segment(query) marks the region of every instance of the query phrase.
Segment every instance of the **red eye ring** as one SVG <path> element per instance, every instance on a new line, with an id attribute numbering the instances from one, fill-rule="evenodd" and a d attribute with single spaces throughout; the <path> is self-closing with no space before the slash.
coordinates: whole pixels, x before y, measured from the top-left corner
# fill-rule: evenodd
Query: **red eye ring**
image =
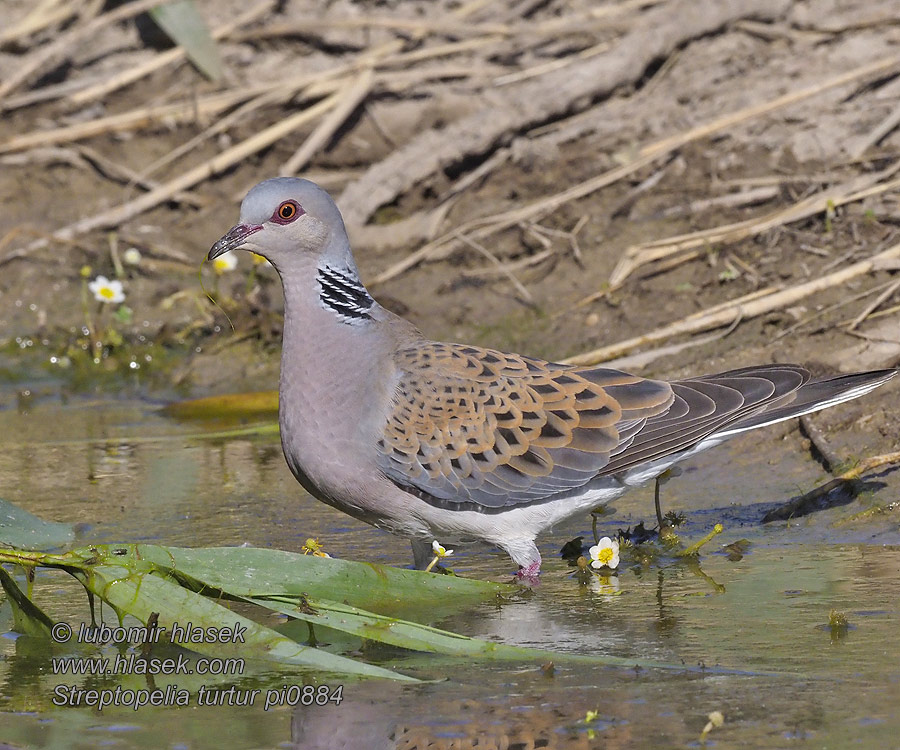
<path id="1" fill-rule="evenodd" d="M 294 200 L 287 200 L 280 205 L 272 215 L 271 220 L 277 223 L 282 224 L 290 223 L 304 213 L 303 209 Z"/>

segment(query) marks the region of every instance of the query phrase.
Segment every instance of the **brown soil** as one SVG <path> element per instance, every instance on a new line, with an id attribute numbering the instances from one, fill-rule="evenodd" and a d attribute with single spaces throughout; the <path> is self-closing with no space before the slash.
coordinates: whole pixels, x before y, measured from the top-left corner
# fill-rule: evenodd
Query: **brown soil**
<path id="1" fill-rule="evenodd" d="M 539 217 L 542 227 L 567 232 L 586 216 L 578 235 L 581 263 L 566 238 L 548 233 L 542 243 L 525 224 L 494 234 L 483 242 L 501 263 L 526 261 L 549 246 L 551 258 L 513 271 L 532 299 L 528 302 L 505 275 L 486 275 L 493 263 L 463 244 L 440 261 L 423 263 L 372 289 L 375 296 L 435 338 L 465 341 L 557 359 L 636 336 L 711 306 L 771 285 L 793 286 L 868 257 L 898 242 L 897 188 L 741 240 L 705 248 L 698 258 L 667 268 L 645 266 L 603 299 L 579 308 L 575 303 L 602 288 L 625 249 L 634 244 L 762 216 L 819 191 L 886 168 L 900 157 L 900 131 L 894 128 L 859 154 L 859 145 L 898 107 L 900 66 L 896 64 L 697 140 L 612 184 Z M 278 170 L 318 124 L 316 120 L 191 190 L 200 208 L 169 200 L 113 227 L 35 248 L 31 239 L 140 196 L 143 191 L 112 177 L 93 155 L 138 173 L 212 124 L 206 121 L 156 125 L 22 150 L 4 148 L 12 137 L 217 91 L 188 64 L 171 65 L 96 101 L 75 108 L 68 96 L 23 107 L 14 97 L 81 77 L 102 78 L 155 57 L 129 21 L 106 29 L 6 97 L 0 132 L 0 343 L 18 352 L 17 338 L 32 340 L 42 362 L 73 343 L 83 322 L 81 267 L 113 276 L 111 248 L 139 247 L 144 261 L 124 277 L 134 321 L 124 326 L 119 361 L 151 340 L 174 353 L 175 369 L 164 374 L 197 393 L 276 387 L 280 292 L 269 268 L 248 285 L 249 259 L 218 285 L 237 328 L 235 335 L 199 289 L 196 269 L 209 246 L 237 219 L 236 194 Z M 553 116 L 476 154 L 464 153 L 371 214 L 369 229 L 387 231 L 377 241 L 356 226 L 357 256 L 364 277 L 374 278 L 426 240 L 390 240 L 390 222 L 438 207 L 453 184 L 505 148 L 507 157 L 457 196 L 435 234 L 554 193 L 633 159 L 642 146 L 900 52 L 900 32 L 892 0 L 808 0 L 754 21 L 753 14 L 678 46 L 608 94 L 565 105 L 571 117 Z M 490 108 L 504 89 L 491 84 L 500 76 L 571 56 L 607 39 L 613 51 L 621 35 L 642 25 L 658 3 L 649 0 L 612 15 L 606 30 L 571 31 L 537 38 L 517 34 L 443 61 L 478 72 L 371 93 L 301 173 L 325 184 L 336 196 L 422 132 L 453 132 L 452 123 Z M 900 316 L 897 312 L 865 321 L 852 333 L 845 325 L 878 298 L 878 291 L 852 302 L 848 299 L 896 278 L 896 263 L 742 323 L 728 336 L 652 361 L 641 374 L 669 377 L 771 361 L 800 361 L 819 371 L 896 366 L 900 360 Z M 400 40 L 405 52 L 476 37 L 475 28 L 414 33 L 375 25 L 367 28 L 322 25 L 322 30 L 222 42 L 228 75 L 222 87 L 240 90 L 300 66 L 309 73 L 357 59 L 366 49 Z M 865 400 L 815 417 L 841 455 L 896 450 L 900 429 L 895 382 Z M 261 108 L 150 177 L 162 184 L 299 109 L 289 102 Z M 488 3 L 466 22 L 521 27 L 580 17 L 599 6 L 587 0 Z M 456 10 L 454 2 L 342 2 L 329 4 L 326 18 L 369 17 L 435 21 Z M 53 27 L 0 49 L 1 82 L 62 31 Z M 321 4 L 307 0 L 264 15 L 250 31 L 319 17 Z M 210 24 L 222 23 L 225 8 L 245 11 L 241 3 L 199 2 Z M 4 29 L 25 17 L 33 4 L 18 1 L 0 9 Z M 716 200 L 762 187 L 770 190 L 753 202 L 736 198 L 734 208 Z M 884 311 L 899 304 L 896 290 L 877 307 Z M 844 301 L 840 306 L 784 334 L 797 323 Z"/>

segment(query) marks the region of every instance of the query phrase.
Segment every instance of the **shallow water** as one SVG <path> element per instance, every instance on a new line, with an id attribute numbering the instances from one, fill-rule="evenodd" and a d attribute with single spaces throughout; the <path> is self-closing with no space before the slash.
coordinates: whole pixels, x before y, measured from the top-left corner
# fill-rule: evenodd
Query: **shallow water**
<path id="1" fill-rule="evenodd" d="M 373 651 L 368 656 L 431 682 L 414 686 L 347 681 L 340 706 L 301 708 L 226 707 L 104 708 L 57 708 L 50 702 L 55 684 L 91 685 L 90 678 L 54 677 L 32 641 L 7 633 L 0 641 L 0 740 L 16 747 L 213 748 L 287 747 L 445 748 L 484 747 L 696 747 L 709 711 L 722 711 L 726 722 L 707 737 L 709 747 L 896 747 L 900 720 L 900 533 L 895 512 L 868 523 L 841 523 L 864 507 L 860 501 L 787 524 L 758 525 L 763 511 L 821 480 L 821 470 L 806 454 L 775 442 L 764 452 L 737 441 L 696 459 L 682 477 L 664 486 L 665 506 L 688 511 L 684 538 L 697 539 L 721 521 L 726 531 L 705 548 L 700 567 L 667 559 L 650 564 L 624 563 L 617 577 L 583 586 L 556 553 L 563 543 L 576 535 L 591 537 L 590 518 L 574 520 L 540 540 L 546 563 L 540 586 L 506 604 L 469 605 L 432 623 L 465 634 L 572 654 L 605 654 L 672 665 L 671 670 L 599 667 L 557 657 L 551 671 L 534 664 L 474 664 L 459 660 Z M 185 546 L 248 544 L 298 550 L 308 536 L 318 537 L 332 555 L 395 565 L 409 563 L 408 546 L 306 497 L 286 469 L 276 436 L 207 441 L 190 437 L 210 426 L 166 420 L 153 404 L 136 400 L 76 400 L 63 405 L 51 382 L 24 400 L 9 388 L 0 392 L 0 496 L 44 518 L 78 524 L 80 542 L 144 541 Z M 37 578 L 35 598 L 57 619 L 78 623 L 89 617 L 81 588 L 62 574 L 43 571 Z M 456 550 L 452 566 L 463 575 L 501 579 L 512 570 L 508 559 L 493 550 Z M 599 526 L 605 534 L 652 517 L 652 494 L 642 489 L 627 496 Z M 237 684 L 265 689 L 302 682 L 302 675 L 253 671 Z M 719 545 L 744 538 L 752 544 L 741 560 L 729 561 Z M 841 636 L 827 627 L 831 610 L 846 612 L 851 627 Z M 0 606 L 0 631 L 12 628 L 8 605 Z M 144 677 L 125 680 L 132 687 L 147 686 Z M 881 503 L 898 499 L 877 494 Z"/>

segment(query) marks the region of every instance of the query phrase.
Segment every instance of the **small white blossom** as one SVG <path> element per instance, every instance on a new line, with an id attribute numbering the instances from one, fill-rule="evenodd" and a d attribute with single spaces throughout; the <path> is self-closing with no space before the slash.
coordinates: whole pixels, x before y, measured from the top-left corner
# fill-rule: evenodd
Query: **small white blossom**
<path id="1" fill-rule="evenodd" d="M 432 545 L 432 549 L 435 556 L 425 568 L 425 572 L 430 572 L 440 560 L 453 554 L 453 550 L 448 550 L 441 545 L 437 540 L 433 540 Z"/>
<path id="2" fill-rule="evenodd" d="M 217 257 L 213 261 L 213 266 L 215 271 L 220 274 L 234 270 L 237 265 L 237 256 L 231 251 L 229 251 Z"/>
<path id="3" fill-rule="evenodd" d="M 122 258 L 125 263 L 134 266 L 139 265 L 142 259 L 142 256 L 139 250 L 135 247 L 130 247 L 124 251 Z"/>
<path id="4" fill-rule="evenodd" d="M 619 542 L 608 537 L 604 537 L 599 540 L 597 545 L 591 547 L 589 551 L 591 562 L 591 566 L 596 569 L 604 567 L 615 569 L 619 563 Z"/>
<path id="5" fill-rule="evenodd" d="M 125 300 L 125 296 L 122 283 L 116 279 L 111 281 L 104 276 L 99 276 L 88 284 L 88 288 L 96 300 L 105 303 L 119 304 Z"/>
<path id="6" fill-rule="evenodd" d="M 448 550 L 443 547 L 436 539 L 432 543 L 432 549 L 434 553 L 438 558 L 442 558 L 447 557 L 453 554 L 453 550 Z"/>
<path id="7" fill-rule="evenodd" d="M 261 255 L 251 252 L 251 257 L 254 265 L 261 265 L 265 267 L 271 266 L 270 261 Z"/>

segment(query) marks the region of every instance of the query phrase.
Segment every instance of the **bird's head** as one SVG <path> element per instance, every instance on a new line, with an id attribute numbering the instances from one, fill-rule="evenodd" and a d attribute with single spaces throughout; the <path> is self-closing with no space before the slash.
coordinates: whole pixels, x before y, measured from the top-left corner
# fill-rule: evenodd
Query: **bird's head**
<path id="1" fill-rule="evenodd" d="M 326 259 L 352 265 L 342 217 L 334 201 L 325 191 L 313 182 L 298 178 L 280 177 L 263 181 L 252 188 L 242 202 L 239 222 L 212 246 L 208 254 L 209 261 L 231 250 L 242 249 L 254 252 L 270 261 L 279 270 L 301 261 Z M 332 255 L 346 255 L 341 258 L 328 258 Z"/>

